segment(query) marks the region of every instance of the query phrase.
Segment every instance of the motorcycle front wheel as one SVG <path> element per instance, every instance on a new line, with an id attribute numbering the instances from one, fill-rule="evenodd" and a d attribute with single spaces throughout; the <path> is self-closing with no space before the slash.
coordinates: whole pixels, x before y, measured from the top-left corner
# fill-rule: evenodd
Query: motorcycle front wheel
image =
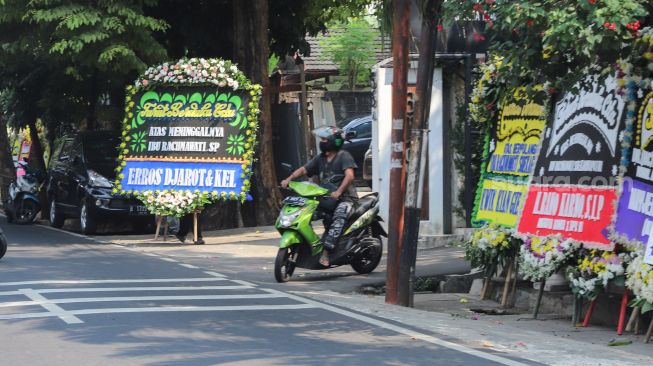
<path id="1" fill-rule="evenodd" d="M 296 266 L 296 262 L 293 260 L 294 252 L 289 248 L 282 248 L 278 251 L 275 262 L 275 267 L 274 271 L 276 282 L 283 283 L 288 281 L 292 275 Z"/>
<path id="2" fill-rule="evenodd" d="M 15 212 L 15 217 L 14 217 L 16 224 L 29 224 L 34 221 L 39 210 L 37 205 L 34 201 L 30 200 L 23 200 L 19 205 L 19 206 Z"/>

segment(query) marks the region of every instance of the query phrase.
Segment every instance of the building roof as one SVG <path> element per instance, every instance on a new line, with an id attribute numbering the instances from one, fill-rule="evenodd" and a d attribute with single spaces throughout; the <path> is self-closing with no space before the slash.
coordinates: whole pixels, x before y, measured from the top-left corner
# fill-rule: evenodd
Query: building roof
<path id="1" fill-rule="evenodd" d="M 309 81 L 339 74 L 339 69 L 338 65 L 326 57 L 323 48 L 320 44 L 320 40 L 326 37 L 344 33 L 344 29 L 341 28 L 330 29 L 323 34 L 315 37 L 307 36 L 306 39 L 310 47 L 310 55 L 300 55 L 304 62 L 305 80 Z M 278 83 L 279 87 L 276 92 L 296 91 L 300 89 L 300 79 L 299 70 L 293 70 L 292 69 L 284 71 L 277 70 L 272 74 L 271 78 Z M 375 64 L 392 56 L 391 44 L 389 36 L 380 35 L 374 40 Z"/>

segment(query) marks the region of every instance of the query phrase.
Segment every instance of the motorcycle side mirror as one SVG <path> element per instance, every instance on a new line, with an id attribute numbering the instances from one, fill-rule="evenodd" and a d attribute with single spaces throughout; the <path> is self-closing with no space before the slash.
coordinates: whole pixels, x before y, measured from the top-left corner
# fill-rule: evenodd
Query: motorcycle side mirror
<path id="1" fill-rule="evenodd" d="M 350 131 L 346 132 L 345 136 L 345 140 L 349 140 L 348 141 L 357 137 L 357 132 L 352 130 L 353 131 Z"/>

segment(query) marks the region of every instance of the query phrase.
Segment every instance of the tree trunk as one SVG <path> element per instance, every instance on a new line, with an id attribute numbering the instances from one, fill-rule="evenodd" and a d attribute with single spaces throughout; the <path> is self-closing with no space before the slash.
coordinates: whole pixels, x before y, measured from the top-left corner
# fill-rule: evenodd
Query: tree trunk
<path id="1" fill-rule="evenodd" d="M 275 170 L 272 140 L 272 128 L 268 70 L 269 48 L 268 21 L 268 0 L 241 0 L 233 2 L 234 18 L 234 60 L 239 64 L 239 68 L 255 83 L 260 84 L 263 88 L 263 94 L 260 105 L 257 157 L 254 167 L 254 175 L 252 179 L 252 194 L 255 202 L 246 205 L 243 211 L 247 214 L 254 213 L 257 225 L 267 225 L 273 222 L 278 212 L 281 195 L 277 188 L 278 182 Z"/>
<path id="2" fill-rule="evenodd" d="M 41 142 L 39 137 L 36 123 L 37 119 L 34 117 L 28 119 L 28 124 L 30 131 L 31 144 L 30 155 L 30 165 L 36 170 L 42 173 L 45 173 L 46 167 L 43 154 L 43 150 Z"/>
<path id="3" fill-rule="evenodd" d="M 3 201 L 7 196 L 8 192 L 8 188 L 12 180 L 15 176 L 15 169 L 13 163 L 11 152 L 11 147 L 9 144 L 6 121 L 4 119 L 0 119 L 0 195 Z"/>

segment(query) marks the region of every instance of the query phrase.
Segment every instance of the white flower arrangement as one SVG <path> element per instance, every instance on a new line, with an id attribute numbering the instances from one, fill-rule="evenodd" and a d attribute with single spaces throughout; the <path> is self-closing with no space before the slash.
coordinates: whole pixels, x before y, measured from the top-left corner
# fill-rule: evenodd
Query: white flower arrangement
<path id="1" fill-rule="evenodd" d="M 649 308 L 653 308 L 653 267 L 643 261 L 644 258 L 643 253 L 639 252 L 629 264 L 626 270 L 626 285 L 634 294 L 640 304 L 647 303 Z"/>
<path id="2" fill-rule="evenodd" d="M 523 244 L 520 248 L 519 257 L 519 272 L 525 279 L 537 282 L 544 280 L 557 271 L 572 258 L 574 254 L 580 247 L 580 243 L 570 239 L 562 240 L 561 236 L 557 235 L 552 235 L 544 237 L 534 236 L 523 236 Z"/>
<path id="3" fill-rule="evenodd" d="M 163 216 L 173 216 L 180 217 L 187 213 L 200 208 L 210 202 L 210 195 L 206 193 L 202 193 L 197 191 L 193 192 L 189 190 L 185 191 L 171 190 L 163 190 L 161 191 L 146 191 L 139 194 L 139 198 L 145 205 L 149 212 L 156 215 Z M 217 199 L 217 192 L 212 195 Z"/>
<path id="4" fill-rule="evenodd" d="M 228 87 L 236 91 L 247 80 L 244 74 L 231 61 L 218 59 L 189 58 L 191 59 L 182 59 L 177 62 L 172 64 L 166 63 L 148 68 L 143 74 L 135 83 L 136 88 L 146 87 L 152 83 L 191 84 L 212 84 L 221 87 Z"/>
<path id="5" fill-rule="evenodd" d="M 625 267 L 632 259 L 630 252 L 604 251 L 596 249 L 582 249 L 578 257 L 576 266 L 570 267 L 567 272 L 567 276 L 570 281 L 572 292 L 579 296 L 588 298 L 592 300 L 596 298 L 600 289 L 607 287 L 610 281 L 618 280 L 623 281 L 623 276 L 625 272 Z"/>

